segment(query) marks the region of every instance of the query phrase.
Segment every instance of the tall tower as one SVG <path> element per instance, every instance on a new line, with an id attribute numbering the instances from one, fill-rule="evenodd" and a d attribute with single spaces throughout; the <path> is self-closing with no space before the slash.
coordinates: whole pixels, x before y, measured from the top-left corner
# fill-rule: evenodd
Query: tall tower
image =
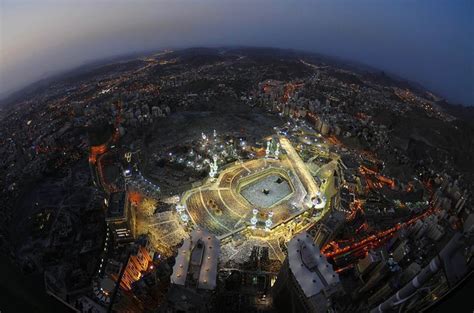
<path id="1" fill-rule="evenodd" d="M 338 274 L 334 272 L 332 265 L 328 263 L 325 256 L 320 253 L 320 249 L 313 241 L 310 235 L 306 232 L 302 232 L 294 237 L 288 244 L 288 255 L 279 273 L 272 291 L 276 308 L 282 312 L 301 313 L 326 312 L 330 305 L 330 300 L 333 295 L 342 291 Z"/>

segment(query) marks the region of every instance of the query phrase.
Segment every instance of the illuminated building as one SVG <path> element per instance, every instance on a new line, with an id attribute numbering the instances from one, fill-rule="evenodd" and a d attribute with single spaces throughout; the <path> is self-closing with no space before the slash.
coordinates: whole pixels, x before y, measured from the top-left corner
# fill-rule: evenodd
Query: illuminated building
<path id="1" fill-rule="evenodd" d="M 220 242 L 216 237 L 203 230 L 196 230 L 191 233 L 191 238 L 187 238 L 179 249 L 171 278 L 171 283 L 173 284 L 195 288 L 211 290 L 216 287 L 217 266 L 220 250 Z"/>
<path id="2" fill-rule="evenodd" d="M 204 308 L 209 307 L 210 303 L 209 299 L 216 287 L 217 279 L 217 269 L 220 251 L 220 242 L 215 236 L 203 230 L 195 230 L 191 233 L 191 237 L 184 240 L 183 245 L 179 248 L 178 253 L 171 277 L 171 287 L 168 293 L 168 300 L 172 307 L 180 312 L 199 312 Z"/>
<path id="3" fill-rule="evenodd" d="M 333 270 L 332 265 L 328 263 L 326 257 L 320 253 L 319 246 L 314 243 L 310 235 L 306 232 L 302 232 L 294 237 L 288 244 L 288 255 L 279 273 L 273 289 L 273 294 L 275 305 L 281 312 L 325 312 L 328 310 L 331 296 L 340 292 L 341 288 L 338 274 Z"/>
<path id="4" fill-rule="evenodd" d="M 131 290 L 132 284 L 140 279 L 145 271 L 147 271 L 152 259 L 149 251 L 145 245 L 140 244 L 134 252 L 129 256 L 120 284 L 121 288 L 127 290 Z"/>
<path id="5" fill-rule="evenodd" d="M 131 204 L 127 193 L 122 191 L 110 193 L 109 199 L 104 201 L 107 207 L 106 218 L 106 222 L 113 232 L 115 240 L 118 243 L 132 242 L 136 235 L 136 214 L 134 206 Z"/>

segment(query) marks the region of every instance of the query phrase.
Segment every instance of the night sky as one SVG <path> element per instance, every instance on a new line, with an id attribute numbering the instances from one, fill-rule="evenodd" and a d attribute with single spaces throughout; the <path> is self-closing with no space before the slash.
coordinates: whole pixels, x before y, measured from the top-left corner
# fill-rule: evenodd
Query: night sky
<path id="1" fill-rule="evenodd" d="M 360 62 L 418 83 L 453 102 L 474 106 L 474 0 L 300 0 L 296 1 L 278 0 L 194 0 L 130 0 L 0 0 L 0 95 L 52 74 L 98 59 L 127 53 L 154 49 L 199 46 L 245 45 L 250 46 L 268 46 L 306 50 Z"/>

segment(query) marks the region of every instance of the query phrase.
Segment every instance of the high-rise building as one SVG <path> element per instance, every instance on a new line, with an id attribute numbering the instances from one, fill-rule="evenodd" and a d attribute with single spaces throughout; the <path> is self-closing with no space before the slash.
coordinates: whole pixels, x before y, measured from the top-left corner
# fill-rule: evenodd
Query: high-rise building
<path id="1" fill-rule="evenodd" d="M 220 241 L 213 235 L 204 230 L 195 230 L 191 233 L 191 237 L 186 239 L 178 250 L 178 253 L 171 277 L 171 287 L 168 293 L 168 300 L 170 305 L 174 310 L 182 312 L 205 312 L 211 304 L 210 298 L 217 283 L 217 269 L 220 251 Z"/>
<path id="2" fill-rule="evenodd" d="M 333 295 L 342 292 L 338 275 L 333 269 L 332 265 L 328 263 L 327 259 L 320 251 L 319 247 L 308 233 L 304 232 L 295 236 L 288 244 L 288 255 L 279 273 L 273 289 L 273 295 L 275 306 L 282 312 L 302 313 L 303 312 L 326 312 L 330 306 L 330 300 Z"/>
<path id="3" fill-rule="evenodd" d="M 106 220 L 107 224 L 113 232 L 115 241 L 118 243 L 132 242 L 136 235 L 136 214 L 134 206 L 131 203 L 127 193 L 123 191 L 116 192 L 111 193 L 107 200 L 105 201 L 107 209 L 106 216 Z"/>
<path id="4" fill-rule="evenodd" d="M 128 259 L 120 284 L 121 287 L 126 290 L 130 290 L 134 282 L 139 280 L 142 276 L 144 272 L 146 272 L 151 264 L 152 260 L 150 253 L 146 245 L 139 244 L 136 248 L 136 250 L 131 253 Z"/>
<path id="5" fill-rule="evenodd" d="M 196 230 L 191 233 L 191 238 L 187 238 L 179 249 L 171 278 L 171 283 L 177 285 L 185 286 L 194 288 L 211 290 L 216 288 L 217 266 L 220 250 L 220 241 L 213 235 L 204 230 Z"/>

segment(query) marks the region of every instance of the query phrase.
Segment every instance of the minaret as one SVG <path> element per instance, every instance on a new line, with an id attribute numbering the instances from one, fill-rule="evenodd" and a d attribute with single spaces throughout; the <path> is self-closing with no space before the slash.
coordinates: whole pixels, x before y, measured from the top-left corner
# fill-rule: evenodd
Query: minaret
<path id="1" fill-rule="evenodd" d="M 210 164 L 210 170 L 209 175 L 211 178 L 215 178 L 216 175 L 218 170 L 217 159 L 217 155 L 214 155 L 213 158 L 213 163 Z"/>
<path id="2" fill-rule="evenodd" d="M 272 210 L 271 212 L 268 213 L 268 217 L 266 221 L 265 222 L 265 229 L 266 231 L 270 231 L 270 229 L 273 224 L 272 220 L 273 214 Z"/>
<path id="3" fill-rule="evenodd" d="M 271 148 L 270 150 L 271 143 L 270 139 L 269 141 L 267 141 L 266 156 L 264 157 L 268 157 L 270 156 Z"/>
<path id="4" fill-rule="evenodd" d="M 250 220 L 252 226 L 251 226 L 254 230 L 258 221 L 257 218 L 258 211 L 259 213 L 258 209 L 253 209 L 252 214 L 253 212 L 253 215 L 251 219 Z"/>
<path id="5" fill-rule="evenodd" d="M 274 155 L 275 153 L 275 158 L 279 159 L 277 158 L 279 158 L 280 150 L 280 143 L 278 142 L 276 146 L 276 149 Z"/>

